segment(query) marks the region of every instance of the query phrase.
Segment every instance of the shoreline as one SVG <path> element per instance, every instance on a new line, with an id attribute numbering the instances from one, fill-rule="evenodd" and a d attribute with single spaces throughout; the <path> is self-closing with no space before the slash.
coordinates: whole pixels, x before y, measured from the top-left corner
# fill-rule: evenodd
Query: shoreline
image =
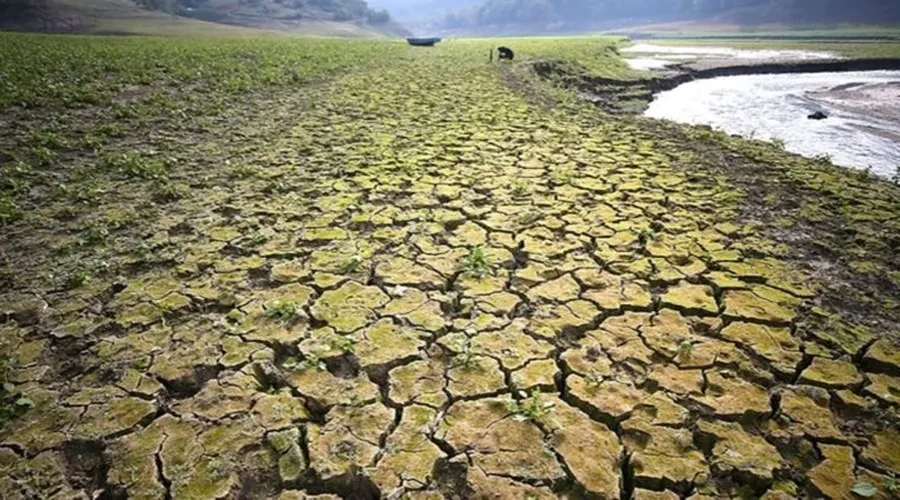
<path id="1" fill-rule="evenodd" d="M 532 63 L 532 69 L 541 78 L 557 78 L 562 80 L 566 86 L 573 86 L 582 93 L 582 97 L 609 113 L 641 115 L 656 95 L 692 81 L 730 76 L 868 71 L 882 71 L 900 70 L 900 58 L 863 58 L 859 59 L 838 59 L 807 61 L 785 61 L 750 64 L 741 62 L 706 68 L 697 69 L 687 66 L 696 62 L 668 65 L 668 71 L 661 71 L 647 77 L 628 80 L 611 79 L 573 70 L 554 61 L 539 61 Z"/>
<path id="2" fill-rule="evenodd" d="M 676 89 L 682 85 L 700 80 L 710 80 L 718 77 L 787 74 L 845 73 L 867 71 L 900 71 L 900 58 L 866 58 L 864 59 L 766 60 L 762 61 L 734 60 L 729 64 L 723 61 L 696 61 L 677 63 L 667 67 L 668 70 L 645 78 L 633 80 L 611 80 L 574 71 L 570 68 L 547 61 L 534 63 L 534 70 L 542 77 L 561 80 L 566 86 L 577 88 L 582 99 L 611 114 L 643 115 L 659 94 Z M 900 109 L 884 98 L 889 90 L 896 95 L 897 84 L 881 87 L 853 85 L 839 85 L 809 96 L 813 100 L 834 110 L 861 115 L 876 112 L 889 120 L 899 119 Z M 872 122 L 869 126 L 851 125 L 860 130 L 890 140 L 900 140 L 900 134 L 891 127 L 884 127 Z M 869 95 L 880 97 L 869 102 Z M 710 66 L 697 68 L 698 63 Z M 853 171 L 853 166 L 843 165 Z"/>
<path id="3" fill-rule="evenodd" d="M 766 75 L 751 75 L 693 81 L 658 95 L 644 114 L 645 118 L 669 120 L 688 125 L 708 125 L 717 130 L 751 139 L 770 140 L 781 139 L 786 150 L 810 158 L 826 155 L 836 164 L 857 170 L 871 169 L 878 175 L 891 177 L 900 159 L 896 149 L 896 142 L 900 137 L 900 106 L 896 103 L 900 96 L 900 72 L 895 71 L 811 73 L 778 76 Z M 808 120 L 808 114 L 822 111 L 830 119 L 820 122 Z"/>
<path id="4" fill-rule="evenodd" d="M 742 34 L 704 35 L 682 35 L 643 33 L 639 32 L 631 33 L 622 33 L 620 34 L 634 40 L 651 41 L 655 40 L 676 41 L 729 41 L 733 40 L 744 41 L 780 41 L 784 40 L 795 41 L 819 41 L 842 42 L 862 42 L 877 41 L 894 42 L 900 40 L 900 37 L 892 35 L 855 35 L 839 36 L 817 35 L 764 35 Z"/>

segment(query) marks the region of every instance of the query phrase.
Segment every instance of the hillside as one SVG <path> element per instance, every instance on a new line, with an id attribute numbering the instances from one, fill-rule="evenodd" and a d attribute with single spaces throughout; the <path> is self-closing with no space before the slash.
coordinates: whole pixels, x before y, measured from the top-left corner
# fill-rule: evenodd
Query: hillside
<path id="1" fill-rule="evenodd" d="M 636 0 L 627 3 L 613 0 L 488 0 L 475 8 L 460 11 L 445 17 L 440 25 L 447 30 L 461 32 L 477 32 L 482 34 L 539 33 L 607 30 L 652 23 L 703 20 L 747 26 L 777 23 L 809 25 L 823 23 L 866 23 L 873 24 L 900 23 L 900 3 L 877 0 L 653 0 Z"/>
<path id="2" fill-rule="evenodd" d="M 405 35 L 405 30 L 398 24 L 393 22 L 387 12 L 369 9 L 365 2 L 359 0 L 19 0 L 0 0 L 0 30 L 114 34 L 209 35 L 259 34 L 259 30 L 273 30 L 314 35 L 364 38 Z"/>
<path id="3" fill-rule="evenodd" d="M 140 4 L 148 8 L 170 12 L 186 17 L 220 23 L 264 28 L 293 29 L 315 23 L 347 23 L 367 30 L 389 34 L 404 34 L 403 28 L 393 22 L 388 11 L 371 9 L 365 1 L 361 0 L 135 0 Z"/>

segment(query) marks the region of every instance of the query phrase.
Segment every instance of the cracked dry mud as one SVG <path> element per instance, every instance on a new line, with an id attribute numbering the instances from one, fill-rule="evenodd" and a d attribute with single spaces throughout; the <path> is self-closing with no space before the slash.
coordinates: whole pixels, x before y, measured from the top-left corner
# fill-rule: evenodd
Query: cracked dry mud
<path id="1" fill-rule="evenodd" d="M 900 346 L 890 332 L 849 325 L 817 305 L 826 289 L 779 254 L 758 227 L 741 220 L 739 191 L 724 177 L 703 172 L 694 153 L 644 121 L 599 115 L 585 107 L 551 108 L 508 86 L 511 70 L 455 61 L 454 72 L 446 72 L 447 52 L 411 51 L 400 60 L 334 78 L 330 82 L 249 98 L 201 135 L 170 136 L 173 155 L 202 160 L 212 179 L 108 244 L 108 258 L 129 264 L 118 274 L 70 291 L 22 286 L 0 295 L 0 343 L 20 361 L 13 381 L 36 405 L 0 430 L 0 488 L 3 498 L 211 499 L 216 498 L 636 498 L 851 498 L 850 488 L 860 480 L 880 484 L 900 467 L 896 406 L 900 400 Z M 43 250 L 73 237 L 58 227 L 20 226 L 4 244 L 21 276 L 35 275 L 57 256 Z M 473 247 L 482 247 L 493 272 L 478 278 L 460 268 Z M 122 198 L 96 208 L 98 218 L 130 205 L 135 194 L 123 187 Z M 251 166 L 256 174 L 238 179 L 223 174 L 226 161 Z M 140 240 L 160 257 L 150 262 L 133 257 Z M 540 393 L 539 415 L 516 413 Z"/>

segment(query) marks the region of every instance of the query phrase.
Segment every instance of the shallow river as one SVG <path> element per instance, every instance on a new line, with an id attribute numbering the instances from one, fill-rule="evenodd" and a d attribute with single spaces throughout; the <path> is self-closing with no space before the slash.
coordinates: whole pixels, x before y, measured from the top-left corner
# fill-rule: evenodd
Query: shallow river
<path id="1" fill-rule="evenodd" d="M 833 59 L 842 59 L 839 55 L 831 52 L 800 50 L 739 49 L 723 47 L 705 46 L 674 46 L 637 43 L 621 50 L 627 55 L 626 61 L 632 68 L 640 70 L 658 70 L 674 64 L 703 60 L 730 61 L 739 61 L 745 63 L 759 62 L 802 61 Z"/>
<path id="2" fill-rule="evenodd" d="M 891 176 L 900 161 L 900 71 L 870 71 L 864 72 L 735 76 L 693 81 L 658 95 L 647 111 L 646 116 L 693 124 L 705 124 L 728 133 L 764 140 L 775 138 L 783 140 L 789 151 L 811 157 L 828 154 L 835 164 L 861 169 L 870 168 L 879 175 Z M 829 115 L 828 119 L 820 121 L 809 120 L 807 116 L 814 111 L 823 111 Z"/>

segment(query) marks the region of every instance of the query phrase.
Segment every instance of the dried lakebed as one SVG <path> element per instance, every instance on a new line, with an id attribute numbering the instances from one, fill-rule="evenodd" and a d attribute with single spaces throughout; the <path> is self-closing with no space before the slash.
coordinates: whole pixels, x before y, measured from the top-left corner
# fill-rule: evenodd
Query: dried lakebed
<path id="1" fill-rule="evenodd" d="M 898 230 L 898 188 L 870 178 L 848 178 L 835 166 L 798 159 L 766 145 L 629 116 L 610 116 L 528 79 L 526 65 L 485 66 L 486 42 L 460 41 L 425 52 L 385 43 L 391 57 L 310 83 L 243 93 L 209 115 L 165 110 L 147 123 L 132 117 L 108 150 L 154 148 L 170 165 L 170 183 L 190 187 L 188 194 L 143 182 L 145 156 L 116 156 L 58 198 L 48 195 L 4 229 L 0 243 L 7 266 L 0 296 L 0 344 L 19 364 L 7 378 L 34 406 L 0 428 L 0 490 L 5 498 L 117 498 L 144 499 L 275 498 L 447 498 L 846 498 L 857 482 L 882 486 L 900 467 L 900 357 L 896 302 L 900 271 L 892 246 Z M 107 123 L 110 111 L 102 106 L 56 112 L 57 123 Z M 68 173 L 102 162 L 93 153 L 59 146 L 60 171 Z M 314 55 L 324 50 L 304 40 L 267 42 Z M 35 115 L 13 109 L 4 118 L 18 127 L 34 126 Z M 28 159 L 24 135 L 2 137 L 6 147 Z M 174 84 L 148 96 L 152 104 L 179 97 Z M 332 56 L 336 61 L 362 46 L 348 43 Z M 248 48 L 238 47 L 236 61 L 246 68 Z M 149 88 L 122 86 L 129 98 Z M 27 194 L 57 193 L 41 185 Z"/>

